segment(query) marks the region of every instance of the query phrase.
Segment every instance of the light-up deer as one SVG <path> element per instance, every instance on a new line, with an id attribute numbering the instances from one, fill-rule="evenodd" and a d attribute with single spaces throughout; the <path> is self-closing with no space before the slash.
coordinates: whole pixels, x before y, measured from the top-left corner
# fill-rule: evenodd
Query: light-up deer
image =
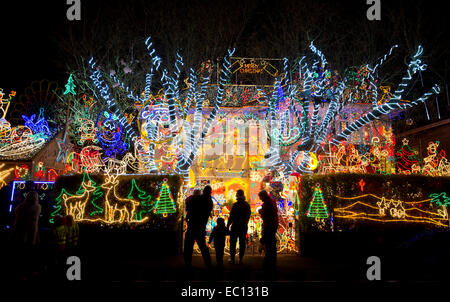
<path id="1" fill-rule="evenodd" d="M 67 194 L 63 194 L 61 198 L 62 198 L 66 211 L 66 215 L 73 215 L 74 219 L 78 221 L 83 219 L 86 205 L 90 198 L 91 194 L 96 188 L 93 186 L 90 180 L 82 183 L 84 190 L 83 194 L 81 195 L 68 196 Z"/>
<path id="2" fill-rule="evenodd" d="M 116 188 L 119 183 L 118 176 L 116 175 L 108 175 L 102 187 L 107 190 L 105 197 L 105 220 L 108 222 L 117 222 L 121 223 L 126 222 L 136 222 L 134 215 L 139 202 L 132 199 L 124 198 L 120 198 L 116 192 Z M 117 212 L 119 215 L 118 219 L 116 219 Z"/>

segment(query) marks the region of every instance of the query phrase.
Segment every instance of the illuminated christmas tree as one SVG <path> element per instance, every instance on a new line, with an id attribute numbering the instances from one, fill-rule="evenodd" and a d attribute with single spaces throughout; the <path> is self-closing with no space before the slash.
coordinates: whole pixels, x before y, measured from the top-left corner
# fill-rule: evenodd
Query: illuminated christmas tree
<path id="1" fill-rule="evenodd" d="M 165 218 L 169 214 L 177 213 L 176 212 L 176 206 L 172 197 L 169 186 L 167 183 L 167 179 L 164 179 L 158 198 L 157 198 L 155 207 L 154 212 L 156 214 L 162 214 Z"/>
<path id="2" fill-rule="evenodd" d="M 320 185 L 317 185 L 314 191 L 312 200 L 311 200 L 307 214 L 308 217 L 313 217 L 317 219 L 321 219 L 328 218 L 328 213 L 326 204 L 325 204 L 322 192 Z"/>
<path id="3" fill-rule="evenodd" d="M 74 81 L 72 77 L 72 74 L 70 74 L 69 78 L 66 85 L 65 84 L 66 91 L 65 89 L 64 95 L 69 94 L 75 95 L 76 94 L 74 88 L 75 90 L 75 86 L 76 88 Z"/>
<path id="4" fill-rule="evenodd" d="M 139 221 L 143 219 L 143 215 L 147 213 L 150 213 L 153 209 L 151 202 L 151 195 L 147 194 L 148 193 L 140 189 L 137 184 L 135 180 L 136 179 L 132 179 L 131 184 L 131 188 L 127 197 L 127 198 L 140 201 L 140 210 L 135 212 L 135 218 L 138 222 Z M 137 198 L 134 196 L 137 195 Z"/>
<path id="5" fill-rule="evenodd" d="M 398 173 L 403 174 L 411 174 L 412 172 L 412 166 L 418 164 L 418 161 L 416 159 L 414 150 L 411 149 L 408 144 L 408 141 L 405 137 L 402 141 L 402 146 L 400 150 L 396 152 L 397 158 L 397 162 L 396 164 Z"/>

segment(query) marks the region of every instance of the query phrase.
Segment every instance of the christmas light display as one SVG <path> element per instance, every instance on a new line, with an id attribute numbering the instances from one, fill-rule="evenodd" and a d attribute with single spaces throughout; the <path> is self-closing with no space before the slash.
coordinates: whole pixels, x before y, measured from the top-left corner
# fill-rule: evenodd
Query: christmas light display
<path id="1" fill-rule="evenodd" d="M 72 94 L 74 96 L 76 95 L 75 90 L 76 86 L 73 79 L 72 74 L 70 74 L 68 81 L 65 86 L 66 90 L 65 89 L 64 95 L 68 94 Z"/>
<path id="2" fill-rule="evenodd" d="M 159 198 L 153 201 L 151 196 L 144 190 L 140 189 L 135 179 L 131 179 L 130 185 L 126 197 L 121 197 L 117 191 L 120 184 L 119 175 L 108 174 L 101 185 L 97 184 L 88 173 L 84 173 L 79 190 L 74 194 L 69 193 L 65 188 L 61 189 L 59 196 L 55 199 L 56 201 L 51 217 L 63 213 L 73 215 L 76 221 L 80 222 L 95 223 L 118 224 L 138 224 L 147 222 L 151 213 L 160 214 L 165 218 L 169 214 L 176 213 L 176 206 L 173 198 L 171 194 L 167 179 L 163 180 L 160 193 Z"/>
<path id="3" fill-rule="evenodd" d="M 34 113 L 29 119 L 26 115 L 21 115 L 25 122 L 25 126 L 29 127 L 35 134 L 36 135 L 42 136 L 45 138 L 51 135 L 50 129 L 49 129 L 47 121 L 45 120 L 43 115 L 44 109 L 40 107 L 40 112 L 38 117 L 36 121 L 33 120 L 37 117 Z"/>
<path id="4" fill-rule="evenodd" d="M 110 222 L 117 222 L 121 223 L 126 222 L 139 222 L 135 219 L 136 208 L 140 203 L 132 199 L 126 198 L 120 198 L 116 192 L 116 188 L 119 182 L 116 177 L 118 176 L 108 175 L 105 182 L 102 184 L 102 188 L 106 189 L 105 198 L 105 221 Z M 117 218 L 117 213 L 119 215 Z"/>
<path id="5" fill-rule="evenodd" d="M 398 172 L 402 174 L 408 174 L 412 173 L 413 166 L 416 165 L 417 167 L 418 162 L 415 158 L 415 152 L 408 146 L 408 142 L 409 142 L 405 137 L 402 141 L 402 146 L 400 151 L 395 153 L 398 156 L 397 163 L 396 162 Z"/>
<path id="6" fill-rule="evenodd" d="M 106 156 L 110 157 L 111 156 L 113 157 L 124 152 L 127 148 L 127 144 L 122 141 L 121 138 L 123 134 L 123 129 L 116 115 L 112 113 L 105 111 L 101 111 L 97 119 L 96 124 L 98 131 L 96 132 L 97 138 L 101 144 L 104 150 Z"/>
<path id="7" fill-rule="evenodd" d="M 0 112 L 2 115 L 1 119 L 5 119 L 6 113 L 7 113 L 12 99 L 16 94 L 15 90 L 10 92 L 8 99 L 3 99 L 4 95 L 3 90 L 4 89 L 0 88 Z"/>
<path id="8" fill-rule="evenodd" d="M 433 176 L 437 176 L 439 173 L 437 169 L 439 165 L 441 158 L 445 158 L 445 151 L 441 154 L 440 152 L 438 155 L 437 149 L 440 143 L 441 142 L 437 141 L 435 142 L 430 142 L 427 148 L 427 150 L 428 156 L 423 159 L 423 163 L 424 163 L 422 170 L 422 174 L 427 175 Z"/>
<path id="9" fill-rule="evenodd" d="M 14 212 L 14 208 L 18 206 L 24 200 L 27 193 L 31 191 L 38 192 L 39 202 L 44 210 L 45 209 L 51 205 L 53 200 L 53 196 L 52 193 L 54 185 L 54 182 L 50 181 L 35 181 L 15 180 L 10 183 L 11 188 L 9 210 L 10 215 Z M 50 214 L 48 211 L 45 210 L 41 212 L 41 215 L 39 225 L 45 227 L 49 227 L 48 222 Z"/>
<path id="10" fill-rule="evenodd" d="M 312 217 L 318 219 L 324 219 L 329 217 L 328 211 L 323 196 L 322 191 L 319 184 L 317 184 L 315 189 L 314 190 L 313 198 L 312 199 L 309 206 L 307 214 L 308 217 Z"/>
<path id="11" fill-rule="evenodd" d="M 91 194 L 95 191 L 96 187 L 94 187 L 92 181 L 82 183 L 82 195 L 69 195 L 64 192 L 61 196 L 65 210 L 65 215 L 72 215 L 77 222 L 83 220 L 85 213 L 85 208 L 90 198 Z"/>
<path id="12" fill-rule="evenodd" d="M 40 180 L 44 177 L 46 170 L 43 162 L 38 162 L 36 166 L 35 167 L 35 175 L 34 173 L 35 178 Z"/>
<path id="13" fill-rule="evenodd" d="M 434 193 L 429 196 L 430 197 L 432 198 L 430 202 L 435 204 L 439 206 L 446 206 L 450 204 L 450 197 L 448 197 L 446 192 L 442 192 L 440 193 Z"/>
<path id="14" fill-rule="evenodd" d="M 390 222 L 419 223 L 431 224 L 437 226 L 448 227 L 448 213 L 446 207 L 443 205 L 436 210 L 433 207 L 429 208 L 432 198 L 419 201 L 405 201 L 385 198 L 369 194 L 352 197 L 348 197 L 334 196 L 339 200 L 352 201 L 350 205 L 344 207 L 334 208 L 334 217 L 338 218 L 360 220 L 367 220 L 386 223 Z M 438 196 L 432 194 L 436 199 Z"/>
<path id="15" fill-rule="evenodd" d="M 310 158 L 306 152 L 300 165 L 295 161 L 300 151 L 310 152 L 314 154 L 319 150 L 327 153 L 332 150 L 324 150 L 327 141 L 336 146 L 349 139 L 350 135 L 367 124 L 397 109 L 406 109 L 424 102 L 431 96 L 440 92 L 439 86 L 435 85 L 430 92 L 425 93 L 421 98 L 404 103 L 401 99 L 413 76 L 417 73 L 426 69 L 426 65 L 420 60 L 423 50 L 420 45 L 408 65 L 408 69 L 399 86 L 393 93 L 389 101 L 385 99 L 379 101 L 380 94 L 375 93 L 379 88 L 375 86 L 374 72 L 385 61 L 386 56 L 373 68 L 366 64 L 359 69 L 355 81 L 351 83 L 333 75 L 331 71 L 326 69 L 327 62 L 323 54 L 312 43 L 309 48 L 320 60 L 313 60 L 310 65 L 306 60 L 300 62 L 296 77 L 301 81 L 296 82 L 290 81 L 290 75 L 285 66 L 285 77 L 281 80 L 276 81 L 269 103 L 267 118 L 268 131 L 271 135 L 271 146 L 267 155 L 271 166 L 278 168 L 285 174 L 294 171 L 306 173 L 310 172 L 308 165 Z M 349 104 L 353 104 L 352 97 L 362 89 L 366 90 L 369 86 L 372 107 L 368 113 L 362 115 L 339 132 L 337 132 L 334 120 Z M 281 148 L 297 136 L 298 131 L 291 131 L 294 125 L 301 126 L 300 131 L 302 135 L 296 150 L 292 150 L 288 159 L 282 159 Z M 354 86 L 354 92 L 347 93 L 352 83 Z M 289 97 L 289 102 L 287 106 L 280 106 L 280 103 L 284 104 Z M 381 98 L 386 98 L 386 94 L 381 94 Z M 390 50 L 390 54 L 396 46 Z M 284 132 L 286 136 L 281 135 Z"/>
<path id="16" fill-rule="evenodd" d="M 26 164 L 21 164 L 20 166 L 16 166 L 14 171 L 15 173 L 15 180 L 26 180 L 30 178 L 30 167 Z"/>
<path id="17" fill-rule="evenodd" d="M 5 166 L 5 164 L 0 164 L 0 189 L 7 184 L 5 181 L 6 178 L 10 176 L 15 169 L 15 167 L 12 167 L 8 169 L 3 169 Z"/>
<path id="18" fill-rule="evenodd" d="M 174 202 L 173 198 L 171 194 L 170 189 L 167 183 L 167 179 L 164 179 L 161 188 L 159 195 L 156 200 L 156 204 L 154 210 L 152 211 L 156 214 L 160 214 L 164 216 L 162 217 L 167 217 L 168 214 L 172 214 L 176 213 L 176 206 Z"/>
<path id="19" fill-rule="evenodd" d="M 92 120 L 79 118 L 78 121 L 80 125 L 79 130 L 80 134 L 80 138 L 78 142 L 78 144 L 82 146 L 86 143 L 96 143 L 96 128 L 94 123 Z"/>
<path id="20" fill-rule="evenodd" d="M 42 147 L 45 142 L 45 138 L 38 135 L 37 136 L 32 133 L 31 129 L 25 126 L 17 126 L 12 129 L 10 137 L 11 139 L 11 143 L 0 147 L 0 157 L 11 158 L 18 158 L 23 157 L 26 155 L 31 155 Z"/>
<path id="21" fill-rule="evenodd" d="M 67 168 L 64 172 L 45 162 L 36 161 L 32 168 L 15 168 L 16 176 L 54 180 L 60 174 L 83 173 L 83 179 L 78 190 L 63 188 L 57 198 L 53 214 L 59 213 L 72 214 L 76 221 L 112 224 L 135 224 L 165 217 L 169 220 L 182 211 L 182 203 L 176 204 L 167 181 L 157 182 L 156 192 L 131 178 L 125 182 L 127 189 L 120 188 L 127 173 L 152 174 L 179 174 L 185 179 L 185 192 L 209 181 L 213 188 L 216 216 L 226 217 L 237 189 L 244 189 L 253 210 L 260 204 L 257 194 L 264 187 L 270 188 L 279 206 L 280 228 L 277 235 L 280 241 L 279 250 L 295 250 L 295 220 L 305 213 L 300 211 L 299 179 L 290 180 L 291 173 L 349 173 L 450 175 L 450 165 L 443 152 L 438 152 L 438 141 L 429 146 L 427 157 L 421 162 L 405 140 L 402 147 L 394 152 L 395 140 L 390 122 L 382 116 L 423 103 L 440 89 L 437 85 L 418 99 L 406 101 L 406 89 L 415 75 L 427 69 L 421 60 L 422 50 L 420 46 L 408 63 L 406 73 L 397 87 L 385 85 L 378 77 L 379 68 L 393 52 L 396 45 L 374 65 L 366 64 L 350 67 L 342 73 L 333 70 L 323 53 L 312 42 L 309 46 L 310 55 L 299 58 L 291 67 L 287 59 L 274 61 L 233 58 L 234 50 L 228 50 L 218 73 L 218 83 L 209 78 L 214 65 L 205 61 L 198 72 L 186 66 L 178 52 L 172 68 L 164 68 L 149 37 L 145 43 L 150 60 L 143 85 L 131 84 L 120 77 L 134 72 L 134 66 L 123 63 L 118 74 L 113 70 L 104 72 L 93 59 L 89 60 L 90 78 L 95 87 L 93 96 L 75 93 L 75 84 L 84 82 L 71 74 L 65 88 L 68 128 L 63 138 L 57 140 L 57 162 L 63 162 Z M 449 200 L 445 192 L 431 194 L 427 201 L 409 202 L 372 195 L 361 195 L 351 206 L 332 209 L 337 219 L 365 219 L 383 222 L 405 221 L 444 225 Z M 12 127 L 8 121 L 0 118 L 0 157 L 20 158 L 39 150 L 53 134 L 42 111 L 24 114 L 25 125 Z M 333 215 L 324 200 L 319 184 L 314 190 L 306 216 L 321 222 Z M 272 85 L 230 85 L 230 74 L 237 76 L 270 75 Z M 354 189 L 362 194 L 370 191 L 369 177 L 359 175 Z M 260 232 L 261 223 L 257 215 L 253 215 L 251 223 L 255 236 Z M 2 99 L 0 111 L 5 116 L 10 102 Z M 10 170 L 0 173 L 0 187 L 4 177 Z M 424 206 L 427 202 L 435 207 Z"/>

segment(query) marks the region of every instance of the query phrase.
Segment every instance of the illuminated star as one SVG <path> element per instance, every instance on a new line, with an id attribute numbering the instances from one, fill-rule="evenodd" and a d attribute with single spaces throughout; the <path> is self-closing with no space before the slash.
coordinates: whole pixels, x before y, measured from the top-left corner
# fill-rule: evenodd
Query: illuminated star
<path id="1" fill-rule="evenodd" d="M 62 140 L 58 138 L 56 139 L 58 146 L 59 150 L 56 162 L 62 161 L 63 162 L 67 159 L 67 155 L 70 150 L 72 149 L 73 145 L 67 141 L 67 136 L 65 136 L 63 140 Z"/>
<path id="2" fill-rule="evenodd" d="M 408 145 L 409 141 L 407 138 L 405 138 L 402 140 L 402 144 L 404 145 Z"/>

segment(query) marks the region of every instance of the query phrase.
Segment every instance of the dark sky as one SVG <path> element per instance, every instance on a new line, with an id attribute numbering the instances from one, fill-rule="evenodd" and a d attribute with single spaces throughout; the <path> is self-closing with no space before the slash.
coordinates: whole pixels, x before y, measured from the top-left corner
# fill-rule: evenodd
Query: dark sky
<path id="1" fill-rule="evenodd" d="M 61 30 L 65 22 L 68 22 L 66 18 L 66 7 L 65 0 L 58 1 L 16 1 L 0 1 L 0 11 L 2 16 L 1 37 L 2 42 L 0 63 L 2 68 L 2 72 L 0 86 L 5 92 L 11 90 L 18 90 L 18 93 L 33 80 L 47 79 L 52 80 L 58 77 L 52 65 L 52 58 L 57 55 L 57 48 L 51 37 L 55 31 Z"/>
<path id="2" fill-rule="evenodd" d="M 6 92 L 17 90 L 18 94 L 34 80 L 46 79 L 51 80 L 58 80 L 63 87 L 67 71 L 55 67 L 55 60 L 62 57 L 58 47 L 58 42 L 55 37 L 60 36 L 64 37 L 69 23 L 78 21 L 67 21 L 66 16 L 66 11 L 68 7 L 65 0 L 41 1 L 17 1 L 9 0 L 0 2 L 0 8 L 2 24 L 0 37 L 2 41 L 0 64 L 2 71 L 0 78 L 0 87 Z M 366 0 L 341 1 L 344 14 L 363 14 L 363 19 L 367 7 Z M 97 3 L 102 1 L 96 0 L 82 0 L 82 18 L 86 16 L 88 11 L 99 9 Z M 398 8 L 399 4 L 390 4 L 385 0 L 381 0 L 382 6 L 382 14 L 387 13 L 391 6 Z M 268 1 L 262 1 L 265 6 L 261 11 L 269 11 L 277 6 Z M 439 18 L 447 18 L 445 9 L 441 9 L 442 16 L 435 16 Z M 103 2 L 103 5 L 111 3 L 112 7 L 117 0 Z M 402 1 L 400 5 L 406 5 L 411 2 Z M 437 5 L 432 0 L 429 5 Z M 436 28 L 436 30 L 447 30 L 449 29 Z M 253 30 L 250 25 L 247 30 Z M 341 4 L 332 4 L 340 6 Z"/>

